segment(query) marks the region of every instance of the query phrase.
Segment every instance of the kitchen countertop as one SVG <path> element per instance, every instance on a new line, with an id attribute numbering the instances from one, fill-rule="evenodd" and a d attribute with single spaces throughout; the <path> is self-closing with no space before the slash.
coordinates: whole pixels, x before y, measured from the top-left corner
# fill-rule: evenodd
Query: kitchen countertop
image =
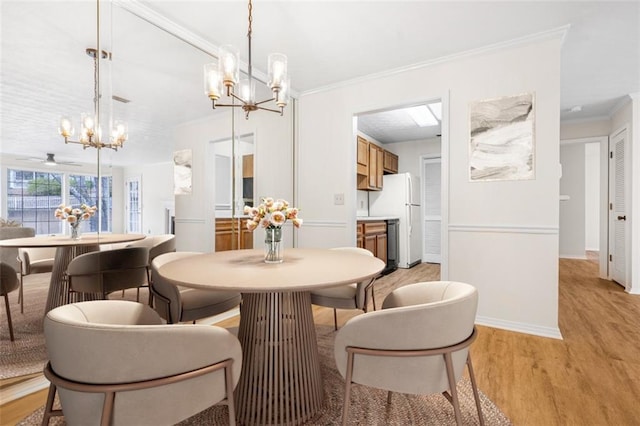
<path id="1" fill-rule="evenodd" d="M 361 222 L 370 221 L 377 221 L 394 220 L 394 219 L 398 221 L 399 217 L 387 216 L 357 216 L 357 221 Z"/>

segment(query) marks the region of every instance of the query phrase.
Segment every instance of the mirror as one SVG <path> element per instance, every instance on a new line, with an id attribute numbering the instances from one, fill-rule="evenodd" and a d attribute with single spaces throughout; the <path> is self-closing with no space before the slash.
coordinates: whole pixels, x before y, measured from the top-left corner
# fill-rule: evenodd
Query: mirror
<path id="1" fill-rule="evenodd" d="M 215 251 L 222 251 L 253 248 L 253 240 L 252 233 L 246 229 L 246 217 L 243 210 L 245 205 L 254 206 L 254 183 L 253 185 L 255 151 L 253 134 L 239 136 L 234 139 L 226 139 L 212 142 L 210 151 L 213 156 L 211 162 L 214 166 L 214 178 L 215 232 Z"/>

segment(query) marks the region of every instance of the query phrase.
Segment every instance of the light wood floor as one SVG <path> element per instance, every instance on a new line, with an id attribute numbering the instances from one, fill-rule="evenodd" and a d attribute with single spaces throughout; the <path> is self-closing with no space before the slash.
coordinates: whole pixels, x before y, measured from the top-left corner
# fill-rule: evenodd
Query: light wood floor
<path id="1" fill-rule="evenodd" d="M 559 326 L 564 339 L 560 340 L 534 336 L 479 326 L 479 337 L 472 347 L 473 362 L 480 389 L 495 402 L 516 425 L 603 425 L 640 425 L 640 296 L 627 295 L 619 285 L 597 278 L 597 264 L 591 261 L 560 259 Z M 384 294 L 392 288 L 409 283 L 436 279 L 440 271 L 436 265 L 423 264 L 408 270 L 399 270 L 378 281 L 377 304 L 381 304 Z M 0 425 L 11 425 L 45 403 L 46 392 L 40 392 L 0 407 Z M 316 323 L 333 324 L 333 314 L 331 309 L 314 307 L 314 315 Z M 338 311 L 339 326 L 358 312 L 357 311 Z M 230 327 L 237 325 L 237 320 L 229 320 L 219 325 Z"/>

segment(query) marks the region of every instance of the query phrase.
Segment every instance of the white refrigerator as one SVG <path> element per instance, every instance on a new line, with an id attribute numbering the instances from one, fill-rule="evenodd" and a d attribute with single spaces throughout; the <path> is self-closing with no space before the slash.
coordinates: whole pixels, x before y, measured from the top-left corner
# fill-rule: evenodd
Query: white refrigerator
<path id="1" fill-rule="evenodd" d="M 383 175 L 383 189 L 379 191 L 370 191 L 369 196 L 369 216 L 386 217 L 399 217 L 399 257 L 398 268 L 409 268 L 421 262 L 422 244 L 420 197 L 420 186 L 418 178 L 409 173 Z"/>

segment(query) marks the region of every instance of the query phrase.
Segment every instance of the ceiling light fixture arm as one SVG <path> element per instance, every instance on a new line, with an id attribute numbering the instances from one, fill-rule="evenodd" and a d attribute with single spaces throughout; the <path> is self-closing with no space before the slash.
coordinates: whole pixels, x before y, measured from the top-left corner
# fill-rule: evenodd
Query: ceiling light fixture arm
<path id="1" fill-rule="evenodd" d="M 285 55 L 276 53 L 269 55 L 268 66 L 268 79 L 267 84 L 273 93 L 273 97 L 258 102 L 254 101 L 255 93 L 255 85 L 253 81 L 252 50 L 252 0 L 248 0 L 248 29 L 247 33 L 248 51 L 248 63 L 247 72 L 248 80 L 240 82 L 240 89 L 237 95 L 234 87 L 239 81 L 238 56 L 237 50 L 229 46 L 221 46 L 217 64 L 208 64 L 204 65 L 205 92 L 212 102 L 212 108 L 221 107 L 235 107 L 239 106 L 245 111 L 247 120 L 251 111 L 262 110 L 278 113 L 282 116 L 289 99 L 289 91 L 290 83 L 287 73 L 287 59 Z M 241 103 L 241 105 L 231 104 L 219 104 L 215 102 L 221 97 L 222 87 L 226 87 L 226 96 Z M 259 106 L 268 102 L 276 102 L 277 109 Z"/>

